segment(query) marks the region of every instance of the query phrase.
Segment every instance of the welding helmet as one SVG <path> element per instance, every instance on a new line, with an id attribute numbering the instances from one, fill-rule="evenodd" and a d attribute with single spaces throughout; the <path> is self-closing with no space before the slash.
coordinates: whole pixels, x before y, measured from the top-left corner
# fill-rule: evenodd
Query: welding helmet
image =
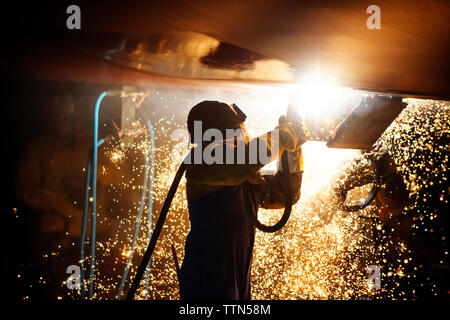
<path id="1" fill-rule="evenodd" d="M 202 137 L 205 130 L 215 128 L 225 133 L 225 129 L 235 129 L 238 125 L 246 120 L 246 115 L 234 104 L 229 105 L 225 103 L 217 101 L 203 101 L 194 106 L 190 111 L 188 115 L 187 124 L 191 142 L 194 143 L 194 121 L 202 121 Z"/>

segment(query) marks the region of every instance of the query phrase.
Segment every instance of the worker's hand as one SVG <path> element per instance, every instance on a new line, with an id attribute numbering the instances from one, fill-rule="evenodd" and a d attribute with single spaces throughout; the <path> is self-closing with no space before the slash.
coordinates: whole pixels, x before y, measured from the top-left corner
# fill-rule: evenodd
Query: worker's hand
<path id="1" fill-rule="evenodd" d="M 278 121 L 279 124 L 287 123 L 288 121 L 285 115 L 281 115 Z"/>
<path id="2" fill-rule="evenodd" d="M 309 133 L 307 129 L 300 122 L 294 121 L 289 121 L 287 117 L 283 115 L 279 117 L 279 124 L 278 128 L 281 129 L 285 129 L 292 133 L 294 136 L 296 140 L 296 146 L 295 150 L 298 150 L 304 142 L 306 142 L 309 138 Z"/>

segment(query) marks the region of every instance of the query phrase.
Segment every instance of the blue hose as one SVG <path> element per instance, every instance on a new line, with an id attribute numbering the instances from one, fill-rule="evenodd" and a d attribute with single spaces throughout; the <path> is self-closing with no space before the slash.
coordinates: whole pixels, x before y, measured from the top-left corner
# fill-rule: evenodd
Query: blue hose
<path id="1" fill-rule="evenodd" d="M 97 178 L 98 158 L 98 149 L 104 140 L 98 140 L 99 111 L 101 103 L 107 92 L 102 92 L 96 101 L 94 119 L 94 136 L 93 147 L 90 151 L 87 166 L 86 187 L 84 209 L 82 226 L 80 244 L 80 273 L 81 295 L 82 299 L 85 300 L 85 274 L 84 270 L 85 250 L 85 244 L 89 205 L 90 186 L 92 181 L 92 200 L 91 237 L 91 250 L 89 280 L 89 299 L 92 299 L 93 295 L 94 274 L 95 266 L 96 223 Z M 135 246 L 139 232 L 147 187 L 149 170 L 148 155 L 145 155 L 145 173 L 143 190 L 141 198 L 139 211 L 131 251 L 122 279 L 118 295 L 119 300 L 127 277 L 133 255 Z M 151 175 L 149 199 L 148 206 L 149 210 L 148 221 L 148 236 L 150 239 L 152 220 L 152 202 L 154 167 L 154 149 L 155 141 L 153 128 L 150 121 L 147 122 L 150 132 L 152 144 L 151 147 Z M 150 263 L 148 264 L 146 278 L 146 287 L 148 292 L 149 273 L 148 275 Z M 116 95 L 116 92 L 110 92 L 111 95 Z"/>
<path id="2" fill-rule="evenodd" d="M 90 152 L 88 161 L 87 170 L 86 188 L 84 210 L 80 244 L 80 278 L 82 299 L 86 298 L 85 297 L 84 266 L 85 255 L 84 250 L 88 217 L 89 199 L 89 192 L 91 176 L 91 169 L 92 171 L 92 190 L 93 204 L 91 224 L 91 256 L 90 261 L 89 284 L 89 297 L 91 300 L 93 293 L 93 282 L 95 263 L 95 246 L 96 224 L 96 202 L 97 180 L 97 170 L 98 148 L 104 141 L 103 139 L 98 142 L 98 133 L 99 111 L 101 102 L 107 94 L 106 92 L 102 92 L 98 98 L 95 107 L 94 136 L 93 147 Z"/>
<path id="3" fill-rule="evenodd" d="M 81 292 L 81 296 L 84 301 L 85 298 L 85 283 L 84 279 L 85 277 L 84 273 L 85 247 L 85 243 L 87 224 L 88 218 L 90 187 L 91 171 L 93 152 L 93 148 L 89 151 L 89 156 L 87 165 L 86 188 L 84 206 L 83 218 L 81 234 L 80 245 L 80 276 Z M 102 138 L 98 143 L 98 148 L 104 141 Z"/>
<path id="4" fill-rule="evenodd" d="M 136 222 L 135 230 L 127 263 L 124 270 L 121 281 L 118 294 L 116 299 L 120 300 L 127 277 L 134 253 L 135 247 L 137 240 L 141 222 L 147 186 L 149 171 L 151 172 L 148 203 L 148 238 L 150 238 L 152 225 L 152 199 L 153 187 L 154 163 L 154 135 L 153 128 L 150 121 L 147 121 L 151 137 L 151 158 L 150 162 L 151 164 L 149 167 L 148 153 L 145 157 L 145 175 L 144 180 L 143 191 L 141 197 L 140 204 L 137 221 Z M 146 277 L 146 288 L 148 293 L 149 272 L 147 272 Z M 148 271 L 149 265 L 147 269 Z"/>
<path id="5" fill-rule="evenodd" d="M 118 294 L 116 299 L 120 300 L 126 280 L 128 275 L 129 269 L 131 265 L 135 247 L 139 233 L 142 216 L 144 206 L 144 202 L 147 188 L 149 169 L 149 164 L 148 155 L 145 155 L 145 171 L 143 188 L 141 197 L 139 210 L 138 215 L 136 222 L 134 234 L 132 242 L 131 247 L 130 253 L 128 257 L 127 263 L 124 270 L 120 285 Z"/>
<path id="6" fill-rule="evenodd" d="M 85 293 L 84 270 L 84 262 L 85 256 L 84 251 L 86 234 L 87 222 L 88 218 L 89 198 L 90 177 L 91 173 L 92 151 L 91 148 L 89 155 L 87 165 L 86 187 L 83 218 L 82 226 L 80 244 L 80 275 L 81 293 L 81 297 L 83 301 L 85 298 Z"/>
<path id="7" fill-rule="evenodd" d="M 98 133 L 99 111 L 101 102 L 107 94 L 106 92 L 102 92 L 97 99 L 95 107 L 94 119 L 94 127 L 93 146 L 89 154 L 87 168 L 86 187 L 84 209 L 80 243 L 80 275 L 81 293 L 82 299 L 85 299 L 84 263 L 85 257 L 85 251 L 84 253 L 89 204 L 89 191 L 91 180 L 91 169 L 92 171 L 92 190 L 93 204 L 91 224 L 91 256 L 90 261 L 89 284 L 89 298 L 92 299 L 93 293 L 93 283 L 95 263 L 96 221 L 96 207 L 97 173 L 98 148 L 104 141 L 104 139 L 98 140 Z"/>
<path id="8" fill-rule="evenodd" d="M 91 252 L 89 282 L 89 298 L 92 299 L 93 295 L 94 274 L 95 264 L 95 255 L 96 233 L 96 212 L 97 178 L 98 156 L 98 149 L 99 145 L 98 136 L 99 111 L 102 99 L 108 94 L 106 92 L 102 92 L 98 98 L 96 103 L 95 110 L 94 128 L 93 163 L 93 176 L 92 174 L 93 181 L 92 185 L 93 193 L 92 216 L 91 225 Z"/>

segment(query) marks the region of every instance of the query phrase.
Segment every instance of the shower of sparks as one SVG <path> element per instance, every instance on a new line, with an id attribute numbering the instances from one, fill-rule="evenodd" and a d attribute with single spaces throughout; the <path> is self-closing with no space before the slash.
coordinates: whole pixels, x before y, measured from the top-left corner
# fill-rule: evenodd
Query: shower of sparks
<path id="1" fill-rule="evenodd" d="M 359 151 L 328 149 L 323 142 L 307 142 L 303 147 L 305 166 L 300 200 L 293 208 L 290 220 L 284 229 L 274 234 L 256 232 L 251 281 L 253 299 L 357 299 L 363 297 L 398 299 L 409 297 L 407 282 L 402 282 L 402 290 L 386 291 L 384 281 L 398 283 L 406 278 L 412 280 L 415 276 L 411 251 L 407 243 L 396 241 L 389 235 L 393 232 L 378 220 L 376 207 L 372 204 L 362 211 L 348 214 L 341 211 L 331 190 L 339 175 L 353 159 L 359 155 Z M 450 102 L 408 100 L 409 105 L 386 131 L 382 137 L 410 191 L 411 202 L 402 214 L 407 215 L 417 211 L 419 215 L 414 216 L 413 229 L 418 232 L 428 228 L 426 222 L 446 212 L 429 211 L 424 203 L 437 196 L 442 203 L 448 205 L 447 175 Z M 98 224 L 105 224 L 110 232 L 98 235 L 94 299 L 114 299 L 129 254 L 138 211 L 144 171 L 144 155 L 150 150 L 149 137 L 144 134 L 130 144 L 122 147 L 118 140 L 106 143 L 102 150 L 104 156 L 103 171 L 99 169 L 99 181 L 106 181 L 99 188 Z M 184 242 L 189 230 L 184 178 L 175 197 L 151 261 L 150 282 L 150 299 L 179 299 L 179 293 L 174 263 L 170 245 L 174 244 L 180 263 L 184 257 Z M 248 129 L 254 137 L 276 126 L 278 114 L 285 113 L 288 101 L 283 91 L 255 90 L 236 92 L 219 100 L 236 103 L 248 114 Z M 156 137 L 153 221 L 154 225 L 180 161 L 173 161 L 173 149 L 176 142 L 169 139 L 174 129 L 186 127 L 184 123 L 166 115 L 153 122 Z M 126 294 L 148 242 L 147 225 L 147 196 L 138 240 L 124 293 Z M 370 265 L 378 265 L 382 271 L 382 289 L 377 291 L 368 286 L 366 269 Z M 258 214 L 263 223 L 272 224 L 281 216 L 282 210 L 261 210 Z M 194 104 L 211 96 L 203 96 L 179 106 L 176 112 L 182 112 L 185 120 L 188 111 Z M 136 299 L 146 299 L 146 293 L 142 281 Z M 79 292 L 71 291 L 68 296 L 77 299 Z M 151 95 L 163 97 L 162 93 L 154 91 Z M 448 253 L 444 257 L 443 264 L 448 262 Z M 89 256 L 84 265 L 88 266 Z M 172 99 L 168 94 L 164 99 Z M 383 241 L 375 241 L 376 236 Z"/>

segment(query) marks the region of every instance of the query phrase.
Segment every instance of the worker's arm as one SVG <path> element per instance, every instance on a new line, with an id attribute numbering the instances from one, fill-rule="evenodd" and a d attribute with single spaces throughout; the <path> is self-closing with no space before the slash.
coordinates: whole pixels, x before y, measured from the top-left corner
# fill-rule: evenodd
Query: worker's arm
<path id="1" fill-rule="evenodd" d="M 284 175 L 280 170 L 274 175 L 267 175 L 263 176 L 263 182 L 256 182 L 252 186 L 256 200 L 258 206 L 268 209 L 279 209 L 286 206 L 286 196 L 288 193 L 287 188 L 291 188 L 291 204 L 296 204 L 300 197 L 300 195 L 303 171 L 303 158 L 301 146 L 305 142 L 311 137 L 307 129 L 303 126 L 301 126 L 301 134 L 297 142 L 295 150 L 290 150 L 286 149 L 295 160 L 295 168 L 291 168 L 291 164 L 289 164 L 290 170 L 289 178 L 290 186 L 288 186 Z M 286 117 L 282 116 L 279 121 L 281 126 L 287 122 Z"/>
<path id="2" fill-rule="evenodd" d="M 258 206 L 268 209 L 279 209 L 285 207 L 286 203 L 287 188 L 288 188 L 286 181 L 282 172 L 278 171 L 275 175 L 268 175 L 263 176 L 264 182 L 262 183 L 252 185 Z M 299 200 L 303 172 L 294 172 L 290 174 L 290 184 L 292 199 L 290 204 L 294 204 Z"/>
<path id="3" fill-rule="evenodd" d="M 225 145 L 223 157 L 223 164 L 219 164 L 215 163 L 211 164 L 188 164 L 187 169 L 186 178 L 196 184 L 201 184 L 213 186 L 238 185 L 247 180 L 252 182 L 258 171 L 267 163 L 262 163 L 260 157 L 255 155 L 260 153 L 260 148 L 267 148 L 261 153 L 265 154 L 265 150 L 268 150 L 267 154 L 270 158 L 268 162 L 278 159 L 284 151 L 295 151 L 297 147 L 307 140 L 307 134 L 302 124 L 287 122 L 281 124 L 274 130 L 254 139 L 249 143 L 245 145 L 245 160 L 238 164 L 239 154 L 239 146 L 235 146 Z M 226 164 L 226 152 L 231 150 L 234 154 L 235 161 L 230 164 Z M 251 146 L 258 146 L 258 151 Z M 218 145 L 219 149 L 222 146 Z"/>

